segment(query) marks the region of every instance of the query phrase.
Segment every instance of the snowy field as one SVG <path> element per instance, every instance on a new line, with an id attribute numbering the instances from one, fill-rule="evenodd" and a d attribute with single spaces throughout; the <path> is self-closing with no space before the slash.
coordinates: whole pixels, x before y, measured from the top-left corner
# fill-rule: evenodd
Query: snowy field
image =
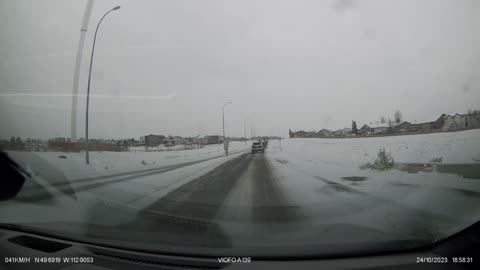
<path id="1" fill-rule="evenodd" d="M 373 161 L 376 157 L 377 153 L 380 148 L 385 148 L 386 152 L 391 152 L 395 162 L 408 163 L 428 163 L 434 158 L 442 157 L 444 163 L 480 163 L 480 129 L 457 132 L 439 133 L 412 135 L 380 137 L 356 138 L 332 139 L 305 139 L 299 138 L 282 142 L 284 147 L 289 149 L 291 154 L 297 154 L 311 157 L 312 159 L 325 160 L 333 164 L 342 166 L 347 165 L 359 166 L 366 161 Z"/>
<path id="2" fill-rule="evenodd" d="M 480 129 L 459 132 L 370 138 L 340 139 L 297 139 L 283 140 L 281 144 L 271 143 L 272 147 L 278 150 L 268 152 L 276 178 L 281 180 L 292 200 L 314 212 L 318 205 L 325 205 L 325 196 L 318 196 L 318 192 L 311 188 L 321 179 L 333 183 L 344 189 L 344 193 L 368 194 L 387 203 L 393 203 L 415 209 L 459 220 L 465 219 L 465 224 L 470 224 L 474 220 L 480 219 L 480 209 L 475 205 L 480 205 L 480 179 L 468 179 L 453 173 L 426 172 L 410 173 L 394 169 L 383 171 L 360 169 L 361 165 L 368 161 L 372 162 L 376 159 L 378 150 L 382 148 L 391 153 L 396 163 L 429 163 L 432 158 L 442 157 L 442 163 L 455 164 L 480 164 Z M 361 180 L 352 181 L 346 179 L 353 176 Z M 367 223 L 372 223 L 367 219 L 363 219 L 365 215 L 361 212 L 362 219 Z"/>
<path id="3" fill-rule="evenodd" d="M 374 161 L 380 148 L 385 148 L 386 152 L 390 153 L 396 163 L 430 163 L 433 158 L 442 158 L 441 164 L 480 164 L 480 129 L 459 132 L 427 134 L 417 135 L 365 138 L 345 139 L 292 139 L 282 141 L 278 151 L 272 154 L 272 159 L 278 162 L 292 165 L 304 173 L 312 173 L 333 179 L 342 180 L 342 177 L 356 176 L 375 177 L 387 177 L 401 181 L 420 181 L 424 183 L 430 181 L 436 185 L 476 185 L 477 181 L 463 178 L 454 174 L 424 173 L 410 174 L 406 172 L 394 170 L 384 171 L 363 170 L 359 167 L 365 163 Z"/>

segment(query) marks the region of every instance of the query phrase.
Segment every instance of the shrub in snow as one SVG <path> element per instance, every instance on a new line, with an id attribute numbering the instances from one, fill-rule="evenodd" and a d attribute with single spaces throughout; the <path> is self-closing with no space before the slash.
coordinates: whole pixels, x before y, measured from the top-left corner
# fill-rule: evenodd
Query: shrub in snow
<path id="1" fill-rule="evenodd" d="M 436 163 L 441 163 L 443 161 L 443 157 L 439 157 L 431 159 L 431 161 L 429 162 Z"/>
<path id="2" fill-rule="evenodd" d="M 387 170 L 393 168 L 394 164 L 394 161 L 390 153 L 387 153 L 384 148 L 383 149 L 379 149 L 379 151 L 377 154 L 377 159 L 372 163 L 373 162 L 368 162 L 360 166 L 361 169 L 368 169 L 383 170 Z"/>

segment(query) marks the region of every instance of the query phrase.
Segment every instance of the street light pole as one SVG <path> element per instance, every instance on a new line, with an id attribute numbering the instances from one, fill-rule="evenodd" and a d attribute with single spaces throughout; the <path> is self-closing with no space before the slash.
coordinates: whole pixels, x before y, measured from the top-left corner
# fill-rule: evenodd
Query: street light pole
<path id="1" fill-rule="evenodd" d="M 71 142 L 76 142 L 77 138 L 77 107 L 79 80 L 82 58 L 83 60 L 83 51 L 85 38 L 89 22 L 91 11 L 93 7 L 93 0 L 88 0 L 85 10 L 81 28 L 80 31 L 80 36 L 77 48 L 77 53 L 75 62 L 75 66 L 73 80 L 72 102 L 71 109 L 71 123 L 70 121 L 71 134 L 70 136 Z"/>
<path id="2" fill-rule="evenodd" d="M 245 144 L 247 144 L 246 128 L 246 120 L 244 120 L 244 136 Z"/>
<path id="3" fill-rule="evenodd" d="M 86 136 L 86 164 L 89 164 L 89 140 L 88 133 L 89 121 L 88 123 L 89 117 L 89 97 L 91 81 L 91 74 L 93 62 L 94 53 L 97 34 L 100 25 L 104 18 L 112 11 L 120 9 L 120 6 L 117 6 L 105 13 L 97 25 L 94 37 L 91 55 L 89 70 L 87 89 L 86 110 L 86 130 L 85 128 Z"/>
<path id="4" fill-rule="evenodd" d="M 227 102 L 223 104 L 222 109 L 222 123 L 223 131 L 224 145 L 225 151 L 228 156 L 228 151 L 226 145 L 225 128 L 225 110 L 224 110 L 226 105 L 233 103 L 231 102 Z"/>

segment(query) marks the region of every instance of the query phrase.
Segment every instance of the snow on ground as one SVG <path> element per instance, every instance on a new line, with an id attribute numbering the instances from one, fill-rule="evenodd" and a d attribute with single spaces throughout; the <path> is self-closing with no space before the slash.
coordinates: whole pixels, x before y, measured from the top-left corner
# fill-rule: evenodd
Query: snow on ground
<path id="1" fill-rule="evenodd" d="M 0 207 L 0 213 L 3 222 L 19 223 L 33 221 L 82 221 L 89 220 L 92 210 L 107 203 L 132 208 L 132 213 L 146 206 L 181 185 L 206 173 L 221 164 L 236 157 L 250 148 L 250 143 L 240 142 L 230 142 L 229 150 L 230 156 L 225 156 L 223 144 L 215 145 L 208 145 L 203 148 L 179 151 L 149 152 L 142 151 L 124 152 L 90 152 L 90 165 L 85 164 L 85 153 L 39 152 L 23 152 L 11 151 L 7 152 L 14 160 L 33 174 L 33 180 L 55 196 L 55 211 L 47 211 L 49 204 L 15 201 L 6 203 L 11 207 Z M 90 181 L 75 182 L 75 180 L 93 177 L 105 176 L 129 172 L 159 168 L 196 161 L 204 161 L 158 174 L 146 175 L 110 184 L 108 183 L 126 176 L 121 176 L 95 180 L 94 182 L 97 188 L 80 191 L 83 187 L 90 185 Z M 67 196 L 51 186 L 52 182 L 59 184 L 71 183 L 76 191 L 73 198 Z M 23 192 L 30 194 L 31 190 L 35 191 L 35 187 L 28 186 Z M 67 156 L 66 160 L 58 157 L 62 155 Z M 40 217 L 37 213 L 43 213 Z M 19 211 L 22 215 L 18 215 Z"/>
<path id="2" fill-rule="evenodd" d="M 23 152 L 9 151 L 8 154 L 21 165 L 25 166 L 30 163 L 33 157 L 40 158 L 62 172 L 69 180 L 103 175 L 107 175 L 138 170 L 142 170 L 201 160 L 225 155 L 222 143 L 215 145 L 208 145 L 203 148 L 188 150 L 149 152 L 142 151 L 120 152 L 90 152 L 90 165 L 85 164 L 85 153 L 39 152 Z M 229 152 L 232 153 L 249 149 L 250 145 L 243 142 L 231 142 L 229 148 Z M 62 155 L 66 156 L 66 160 L 58 157 Z"/>
<path id="3" fill-rule="evenodd" d="M 266 227 L 260 222 L 254 223 L 255 218 L 265 221 L 258 213 L 269 213 L 264 209 L 270 209 L 283 216 L 298 210 L 300 218 L 293 223 L 295 232 L 302 230 L 309 234 L 314 224 L 354 224 L 391 233 L 415 237 L 419 232 L 437 235 L 447 235 L 474 222 L 480 218 L 480 180 L 464 178 L 460 175 L 435 172 L 410 173 L 393 169 L 386 171 L 363 170 L 358 167 L 365 162 L 374 161 L 379 148 L 384 148 L 391 153 L 396 162 L 423 163 L 442 156 L 444 163 L 479 163 L 480 129 L 461 132 L 387 137 L 338 139 L 290 139 L 270 142 L 266 152 L 243 157 L 245 169 L 232 189 L 224 191 L 230 195 L 215 218 L 230 233 L 246 232 L 245 225 L 252 225 L 253 237 L 259 237 Z M 84 163 L 85 153 L 43 153 L 9 152 L 21 165 L 40 168 L 46 163 L 68 177 L 75 190 L 75 198 L 69 196 L 47 183 L 48 171 L 45 176 L 34 176 L 36 182 L 56 195 L 52 201 L 27 202 L 21 201 L 7 202 L 5 207 L 0 207 L 0 214 L 4 222 L 54 221 L 68 221 L 109 223 L 113 226 L 135 218 L 138 211 L 149 207 L 170 192 L 218 167 L 225 162 L 239 156 L 250 148 L 251 143 L 231 142 L 230 147 L 231 156 L 225 156 L 222 145 L 212 145 L 196 150 L 152 152 L 92 152 L 90 166 Z M 97 178 L 90 181 L 78 181 L 82 178 L 146 169 L 161 168 L 176 165 L 150 174 Z M 234 243 L 248 244 L 254 238 L 241 234 Z M 360 180 L 354 181 L 343 179 L 351 176 L 366 177 Z M 187 166 L 176 166 L 181 163 L 201 161 Z M 236 178 L 229 175 L 216 184 Z M 111 211 L 116 208 L 128 211 L 121 214 Z M 189 207 L 189 196 L 179 198 L 186 201 L 185 207 Z M 201 190 L 209 197 L 207 187 Z M 66 155 L 66 159 L 57 158 L 62 154 Z"/>
<path id="4" fill-rule="evenodd" d="M 367 161 L 373 161 L 376 157 L 379 149 L 382 148 L 391 153 L 396 162 L 409 163 L 424 163 L 429 162 L 434 158 L 443 157 L 443 163 L 476 163 L 480 162 L 480 129 L 475 129 L 458 132 L 436 133 L 413 135 L 381 137 L 355 138 L 331 139 L 305 139 L 299 138 L 282 141 L 282 146 L 288 149 L 289 153 L 296 155 L 303 155 L 332 164 L 339 165 L 360 165 Z"/>
<path id="5" fill-rule="evenodd" d="M 137 152 L 166 151 L 172 151 L 189 150 L 203 148 L 202 146 L 198 145 L 178 145 L 170 146 L 160 145 L 158 146 L 152 147 L 138 146 L 134 147 L 130 147 L 129 150 L 132 152 L 139 151 Z M 204 146 L 209 148 L 209 145 Z"/>
<path id="6" fill-rule="evenodd" d="M 33 176 L 34 180 L 54 195 L 54 200 L 35 202 L 11 201 L 4 203 L 0 209 L 0 215 L 5 223 L 52 222 L 58 221 L 65 222 L 81 222 L 90 221 L 94 223 L 100 220 L 114 224 L 129 221 L 125 219 L 133 218 L 138 211 L 146 207 L 168 193 L 182 185 L 205 174 L 226 161 L 236 158 L 244 152 L 237 152 L 227 156 L 223 155 L 198 163 L 173 170 L 169 170 L 160 174 L 145 175 L 141 177 L 133 177 L 127 181 L 119 181 L 113 184 L 108 183 L 113 180 L 121 179 L 123 176 L 95 180 L 94 184 L 99 186 L 85 191 L 80 191 L 83 187 L 88 186 L 92 182 L 71 182 L 76 190 L 74 198 L 67 195 L 52 187 L 43 177 Z M 111 205 L 122 208 L 131 213 L 131 215 L 118 216 L 103 212 L 97 213 L 94 209 L 105 207 L 105 205 Z M 236 145 L 238 151 L 244 149 L 244 144 Z M 32 190 L 27 189 L 22 191 L 28 193 Z M 108 219 L 104 219 L 106 215 L 110 215 Z M 219 147 L 209 147 L 214 150 Z M 217 151 L 210 151 L 212 155 Z M 53 205 L 55 210 L 51 211 Z"/>
<path id="7" fill-rule="evenodd" d="M 437 184 L 447 182 L 452 178 L 451 174 L 444 178 L 446 174 L 430 173 L 409 174 L 405 172 L 394 170 L 383 172 L 368 170 L 361 170 L 360 166 L 365 163 L 374 161 L 380 148 L 385 148 L 392 156 L 396 163 L 429 163 L 431 159 L 441 157 L 443 164 L 480 164 L 480 129 L 457 132 L 385 137 L 340 139 L 291 139 L 282 141 L 277 145 L 282 150 L 272 153 L 272 159 L 280 163 L 289 163 L 300 171 L 308 173 L 313 172 L 320 172 L 322 177 L 341 179 L 341 177 L 356 176 L 364 176 L 368 177 L 377 176 L 395 179 L 400 177 L 404 181 L 417 182 L 415 175 L 422 175 L 423 183 L 427 182 Z"/>
<path id="8" fill-rule="evenodd" d="M 304 174 L 319 176 L 349 184 L 358 185 L 358 188 L 369 189 L 374 188 L 377 181 L 382 185 L 387 181 L 393 184 L 419 184 L 440 187 L 463 187 L 471 189 L 480 190 L 478 186 L 480 181 L 473 179 L 467 179 L 454 174 L 448 174 L 423 172 L 412 174 L 403 171 L 393 170 L 383 171 L 363 170 L 359 167 L 366 162 L 372 162 L 376 159 L 379 148 L 384 148 L 390 152 L 396 163 L 428 163 L 432 158 L 439 157 L 443 158 L 442 164 L 479 164 L 480 156 L 480 129 L 458 132 L 386 137 L 340 139 L 295 139 L 283 140 L 276 146 L 282 151 L 271 151 L 270 156 L 276 163 L 285 165 Z M 367 177 L 370 184 L 366 185 L 360 182 L 347 181 L 341 177 L 349 177 L 358 176 Z"/>
<path id="9" fill-rule="evenodd" d="M 317 209 L 323 206 L 330 207 L 329 198 L 320 186 L 326 183 L 332 183 L 342 190 L 334 195 L 338 199 L 344 196 L 355 201 L 355 196 L 362 194 L 406 207 L 453 218 L 464 219 L 467 225 L 473 219 L 480 218 L 479 209 L 471 205 L 478 205 L 480 198 L 480 179 L 468 179 L 456 174 L 433 172 L 410 173 L 394 169 L 386 171 L 365 170 L 359 169 L 360 165 L 368 161 L 374 162 L 379 148 L 384 148 L 391 153 L 396 162 L 413 163 L 425 163 L 436 157 L 443 157 L 443 163 L 477 163 L 480 158 L 480 130 L 470 130 L 461 132 L 370 138 L 333 139 L 292 139 L 270 144 L 271 149 L 267 153 L 277 178 L 282 184 L 292 200 L 306 209 L 310 207 Z M 352 176 L 365 177 L 365 179 L 354 181 L 343 179 Z"/>

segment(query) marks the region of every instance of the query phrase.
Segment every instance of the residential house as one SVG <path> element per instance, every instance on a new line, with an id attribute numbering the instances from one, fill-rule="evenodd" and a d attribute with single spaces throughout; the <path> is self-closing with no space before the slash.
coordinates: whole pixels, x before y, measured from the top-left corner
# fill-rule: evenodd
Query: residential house
<path id="1" fill-rule="evenodd" d="M 352 134 L 351 133 L 351 128 L 345 128 L 341 130 L 342 135 Z"/>
<path id="2" fill-rule="evenodd" d="M 409 131 L 412 125 L 410 122 L 404 121 L 403 122 L 394 127 L 394 132 L 397 133 L 405 133 Z"/>
<path id="3" fill-rule="evenodd" d="M 411 125 L 410 127 L 410 131 L 413 132 L 428 132 L 434 129 L 433 126 L 434 122 L 427 122 L 423 123 L 416 123 Z"/>
<path id="4" fill-rule="evenodd" d="M 157 135 L 149 134 L 151 135 L 146 135 L 144 139 L 145 141 L 145 146 L 150 147 L 158 146 L 159 145 L 164 143 L 165 137 L 166 136 L 161 135 Z"/>
<path id="5" fill-rule="evenodd" d="M 388 128 L 389 127 L 383 126 L 376 126 L 378 127 L 373 127 L 373 134 L 377 135 L 379 134 L 383 134 L 387 132 Z"/>
<path id="6" fill-rule="evenodd" d="M 334 136 L 341 136 L 342 134 L 341 135 L 341 130 L 335 130 L 337 131 L 333 131 L 332 134 Z"/>
<path id="7" fill-rule="evenodd" d="M 344 128 L 333 132 L 333 135 L 336 136 L 345 136 L 351 133 L 351 129 L 349 128 Z"/>
<path id="8" fill-rule="evenodd" d="M 173 138 L 169 137 L 167 138 L 165 138 L 164 141 L 164 145 L 168 147 L 176 145 L 175 144 L 175 142 Z"/>
<path id="9" fill-rule="evenodd" d="M 361 135 L 365 136 L 373 134 L 374 129 L 369 126 L 365 124 L 366 125 L 364 125 L 358 130 L 358 134 Z"/>
<path id="10" fill-rule="evenodd" d="M 223 142 L 224 140 L 223 136 L 217 135 L 208 135 L 204 137 L 204 144 L 218 144 Z"/>
<path id="11" fill-rule="evenodd" d="M 197 144 L 201 144 L 203 143 L 203 139 L 205 138 L 198 137 L 194 137 L 193 139 L 192 137 L 192 143 Z"/>
<path id="12" fill-rule="evenodd" d="M 442 129 L 445 131 L 469 128 L 469 117 L 468 118 L 466 114 L 457 114 L 453 115 L 448 115 L 444 117 L 444 121 Z"/>
<path id="13" fill-rule="evenodd" d="M 429 131 L 444 129 L 445 125 L 445 120 L 447 116 L 443 114 L 433 122 L 427 122 L 421 123 L 411 124 L 410 129 L 410 131 L 415 132 L 431 132 Z"/>
<path id="14" fill-rule="evenodd" d="M 470 113 L 472 114 L 467 114 L 468 127 L 471 128 L 480 128 L 480 114 L 478 113 Z"/>
<path id="15" fill-rule="evenodd" d="M 329 130 L 324 128 L 325 129 L 322 129 L 317 133 L 321 136 L 331 136 L 332 134 L 333 133 Z"/>
<path id="16" fill-rule="evenodd" d="M 439 130 L 443 128 L 445 122 L 445 118 L 446 116 L 447 115 L 443 114 L 432 123 L 432 129 Z"/>
<path id="17" fill-rule="evenodd" d="M 173 139 L 175 145 L 184 144 L 186 144 L 187 140 L 187 139 L 180 136 L 174 136 Z"/>

